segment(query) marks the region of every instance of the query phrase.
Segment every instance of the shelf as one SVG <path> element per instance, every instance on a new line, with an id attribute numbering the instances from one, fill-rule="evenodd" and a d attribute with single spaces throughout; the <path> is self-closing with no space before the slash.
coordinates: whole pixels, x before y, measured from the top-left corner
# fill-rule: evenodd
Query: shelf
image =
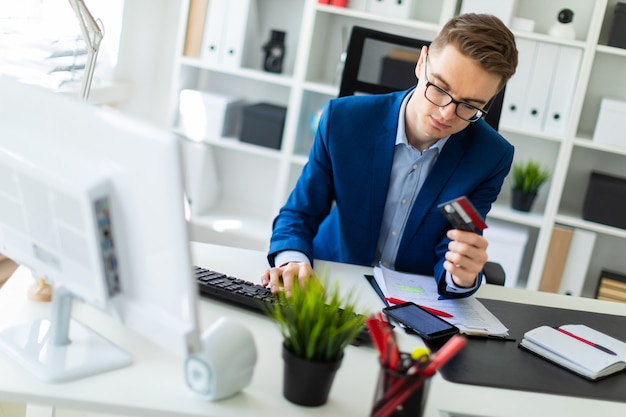
<path id="1" fill-rule="evenodd" d="M 557 136 L 540 132 L 531 131 L 524 129 L 510 127 L 501 124 L 498 130 L 505 138 L 509 134 L 513 134 L 547 140 L 555 142 L 563 142 L 564 138 L 560 136 Z"/>
<path id="2" fill-rule="evenodd" d="M 626 147 L 622 147 L 600 144 L 593 142 L 591 138 L 577 137 L 574 141 L 574 145 L 583 148 L 600 151 L 602 152 L 616 154 L 626 156 Z"/>
<path id="3" fill-rule="evenodd" d="M 236 77 L 254 80 L 267 83 L 291 87 L 294 82 L 293 77 L 281 74 L 271 73 L 255 69 L 243 68 L 225 68 L 215 65 L 208 64 L 197 58 L 181 57 L 181 64 L 186 66 L 224 74 Z"/>
<path id="4" fill-rule="evenodd" d="M 587 44 L 583 41 L 577 40 L 561 39 L 552 37 L 546 34 L 531 32 L 512 30 L 516 38 L 520 38 L 538 41 L 542 42 L 555 44 L 563 46 L 569 46 L 584 49 Z"/>
<path id="5" fill-rule="evenodd" d="M 568 226 L 574 227 L 591 231 L 610 236 L 626 239 L 626 230 L 619 228 L 585 220 L 582 219 L 574 214 L 558 214 L 556 217 L 556 222 Z"/>
<path id="6" fill-rule="evenodd" d="M 230 205 L 223 205 L 213 209 L 206 213 L 193 217 L 189 220 L 191 239 L 205 242 L 258 250 L 267 250 L 271 233 L 271 219 L 259 217 L 249 211 L 243 211 L 241 208 Z"/>
<path id="7" fill-rule="evenodd" d="M 597 45 L 596 50 L 597 53 L 600 53 L 609 55 L 613 55 L 617 56 L 626 57 L 626 49 L 604 45 Z"/>
<path id="8" fill-rule="evenodd" d="M 438 23 L 430 22 L 426 22 L 410 19 L 400 19 L 378 15 L 363 11 L 352 9 L 348 7 L 343 8 L 339 7 L 317 4 L 316 8 L 318 12 L 353 18 L 371 22 L 376 22 L 405 27 L 420 29 L 428 31 L 437 32 L 441 25 Z"/>
<path id="9" fill-rule="evenodd" d="M 226 137 L 215 139 L 205 139 L 201 141 L 196 141 L 186 136 L 185 133 L 177 129 L 174 129 L 174 133 L 191 142 L 197 142 L 225 149 L 229 149 L 253 155 L 256 155 L 272 159 L 280 159 L 280 151 L 278 150 L 268 148 L 261 146 L 241 142 L 238 138 L 232 137 Z"/>
<path id="10" fill-rule="evenodd" d="M 502 220 L 536 228 L 541 227 L 544 221 L 544 216 L 536 213 L 527 213 L 515 210 L 507 206 L 495 203 L 487 216 L 495 219 Z"/>

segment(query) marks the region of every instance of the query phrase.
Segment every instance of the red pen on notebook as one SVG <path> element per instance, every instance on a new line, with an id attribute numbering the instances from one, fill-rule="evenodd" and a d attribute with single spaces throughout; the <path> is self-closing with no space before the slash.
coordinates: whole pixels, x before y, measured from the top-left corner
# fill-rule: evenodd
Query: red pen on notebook
<path id="1" fill-rule="evenodd" d="M 454 316 L 451 314 L 434 308 L 421 305 L 420 306 L 420 307 L 429 312 L 438 316 L 447 318 L 451 318 Z M 397 298 L 391 297 L 385 297 L 385 300 L 390 302 L 394 304 L 403 304 L 407 302 L 405 301 Z"/>
<path id="2" fill-rule="evenodd" d="M 616 353 L 609 349 L 603 346 L 596 343 L 583 338 L 572 333 L 566 330 L 557 327 L 556 330 L 573 338 L 587 344 L 592 346 L 606 353 L 613 355 L 617 355 Z"/>

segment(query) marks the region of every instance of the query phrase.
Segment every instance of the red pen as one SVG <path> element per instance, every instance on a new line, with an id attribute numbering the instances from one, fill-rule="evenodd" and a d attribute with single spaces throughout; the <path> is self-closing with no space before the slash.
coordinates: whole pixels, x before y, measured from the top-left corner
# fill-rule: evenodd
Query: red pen
<path id="1" fill-rule="evenodd" d="M 431 307 L 420 305 L 420 307 L 429 312 L 438 316 L 447 318 L 451 318 L 454 316 L 453 315 L 444 311 L 439 310 Z M 391 297 L 385 297 L 385 300 L 390 302 L 394 304 L 403 304 L 407 302 L 405 301 L 397 298 Z"/>
<path id="2" fill-rule="evenodd" d="M 561 328 L 556 328 L 556 330 L 571 337 L 580 341 L 584 343 L 592 346 L 606 353 L 613 355 L 617 355 L 616 353 L 609 349 L 603 346 L 596 343 L 583 338 Z"/>

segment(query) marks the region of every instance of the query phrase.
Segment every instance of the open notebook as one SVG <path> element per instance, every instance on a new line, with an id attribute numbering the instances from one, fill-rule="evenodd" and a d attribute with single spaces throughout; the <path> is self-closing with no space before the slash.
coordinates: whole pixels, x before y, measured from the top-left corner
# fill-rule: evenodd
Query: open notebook
<path id="1" fill-rule="evenodd" d="M 440 317 L 458 327 L 460 332 L 467 335 L 498 337 L 507 337 L 509 333 L 508 328 L 496 317 L 477 299 L 473 296 L 457 299 L 439 299 L 436 281 L 432 276 L 427 276 L 400 272 L 382 267 L 374 267 L 374 277 L 385 297 L 390 297 L 405 301 L 410 301 L 422 306 L 429 307 L 447 313 L 453 317 Z"/>
<path id="2" fill-rule="evenodd" d="M 620 371 L 626 368 L 626 343 L 584 325 L 567 324 L 556 328 L 545 326 L 541 326 L 526 332 L 519 346 L 539 356 L 591 380 L 599 379 Z"/>

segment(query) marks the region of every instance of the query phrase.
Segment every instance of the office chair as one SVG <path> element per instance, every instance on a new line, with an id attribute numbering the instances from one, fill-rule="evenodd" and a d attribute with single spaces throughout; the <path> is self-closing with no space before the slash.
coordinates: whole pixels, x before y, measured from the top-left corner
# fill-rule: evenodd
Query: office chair
<path id="1" fill-rule="evenodd" d="M 415 73 L 414 69 L 422 47 L 430 45 L 429 41 L 406 37 L 353 25 L 347 50 L 339 93 L 339 97 L 360 94 L 382 94 L 406 89 L 416 84 Z M 494 129 L 498 129 L 504 94 L 504 88 L 485 106 L 490 109 L 485 119 Z M 493 262 L 486 262 L 483 272 L 487 283 L 499 285 L 504 285 L 506 276 L 504 270 L 500 264 Z"/>
<path id="2" fill-rule="evenodd" d="M 406 89 L 417 84 L 414 69 L 422 47 L 430 45 L 429 41 L 397 35 L 357 26 L 353 26 L 349 40 L 339 92 L 339 97 L 360 94 L 381 94 Z M 485 119 L 494 129 L 498 129 L 505 89 L 504 88 L 484 107 L 489 109 Z"/>

